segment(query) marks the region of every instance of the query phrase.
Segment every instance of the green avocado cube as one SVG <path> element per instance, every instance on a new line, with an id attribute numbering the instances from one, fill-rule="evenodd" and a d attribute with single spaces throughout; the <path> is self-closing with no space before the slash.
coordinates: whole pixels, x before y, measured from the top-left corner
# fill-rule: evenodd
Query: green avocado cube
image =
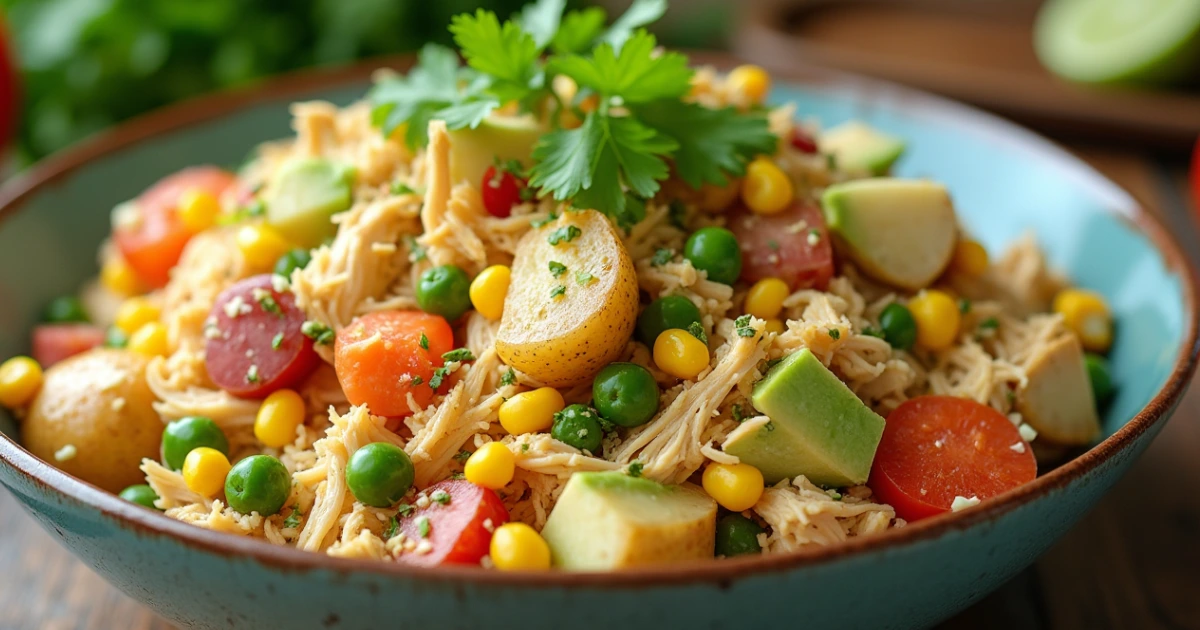
<path id="1" fill-rule="evenodd" d="M 309 248 L 315 247 L 336 233 L 336 227 L 331 220 L 332 216 L 349 209 L 352 203 L 351 186 L 354 174 L 353 169 L 323 158 L 307 158 L 289 162 L 283 166 L 269 190 L 269 197 L 266 204 L 266 221 L 290 241 L 299 246 Z"/>
<path id="2" fill-rule="evenodd" d="M 787 357 L 770 371 L 754 388 L 752 398 L 754 407 L 771 419 L 766 425 L 746 424 L 732 431 L 723 445 L 724 451 L 759 469 L 768 484 L 803 475 L 814 483 L 830 487 L 841 487 L 861 484 L 867 481 L 875 453 L 884 431 L 884 419 L 870 409 L 806 348 Z"/>
<path id="3" fill-rule="evenodd" d="M 869 173 L 873 175 L 884 175 L 904 152 L 905 144 L 902 139 L 882 132 L 858 121 L 851 121 L 825 131 L 819 138 L 818 145 L 821 152 L 834 157 L 835 165 L 840 170 Z"/>
<path id="4" fill-rule="evenodd" d="M 549 130 L 531 115 L 507 116 L 494 114 L 487 117 L 476 128 L 466 128 L 449 131 L 450 145 L 450 176 L 452 185 L 465 181 L 479 188 L 485 171 L 496 162 L 517 161 L 525 168 L 531 165 L 533 147 L 542 135 Z"/>

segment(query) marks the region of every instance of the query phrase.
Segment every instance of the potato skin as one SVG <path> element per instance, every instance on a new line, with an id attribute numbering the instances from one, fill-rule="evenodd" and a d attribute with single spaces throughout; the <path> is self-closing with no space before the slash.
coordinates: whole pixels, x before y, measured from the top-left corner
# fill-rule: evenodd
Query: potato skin
<path id="1" fill-rule="evenodd" d="M 585 382 L 606 365 L 619 358 L 624 351 L 636 323 L 638 296 L 636 270 L 615 229 L 604 215 L 593 209 L 579 212 L 567 212 L 555 222 L 529 232 L 518 245 L 512 271 L 512 279 L 495 345 L 499 356 L 509 365 L 550 386 L 565 387 Z M 550 246 L 548 239 L 555 230 L 576 226 L 581 234 L 572 241 Z M 549 269 L 550 261 L 566 265 L 567 271 L 556 278 Z M 596 278 L 585 285 L 578 284 L 576 273 L 589 273 Z M 553 290 L 560 285 L 566 288 L 562 298 L 551 297 Z"/>
<path id="2" fill-rule="evenodd" d="M 42 388 L 30 407 L 21 429 L 24 446 L 35 455 L 66 472 L 111 492 L 119 492 L 127 486 L 145 482 L 139 467 L 142 458 L 157 458 L 164 424 L 151 406 L 155 398 L 145 379 L 146 359 L 130 351 L 109 349 L 95 349 L 63 361 L 47 370 Z M 68 444 L 76 447 L 76 456 L 65 461 L 56 461 L 54 454 Z"/>

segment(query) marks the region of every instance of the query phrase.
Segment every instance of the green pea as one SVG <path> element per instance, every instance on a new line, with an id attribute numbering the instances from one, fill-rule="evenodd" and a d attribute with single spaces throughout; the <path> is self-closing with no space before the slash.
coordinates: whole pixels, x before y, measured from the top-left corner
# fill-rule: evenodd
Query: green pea
<path id="1" fill-rule="evenodd" d="M 308 265 L 311 260 L 311 255 L 308 249 L 296 248 L 289 251 L 279 258 L 274 267 L 274 273 L 289 279 L 293 271 L 297 269 L 302 269 Z"/>
<path id="2" fill-rule="evenodd" d="M 80 299 L 74 296 L 63 296 L 56 298 L 47 305 L 43 317 L 44 321 L 48 323 L 86 323 L 90 321 L 89 317 Z"/>
<path id="3" fill-rule="evenodd" d="M 378 442 L 364 446 L 356 451 L 346 465 L 346 482 L 356 499 L 365 505 L 381 508 L 390 507 L 402 499 L 412 486 L 414 478 L 414 467 L 407 453 L 403 449 L 388 443 Z"/>
<path id="4" fill-rule="evenodd" d="M 883 310 L 880 316 L 880 325 L 883 331 L 884 337 L 890 345 L 897 349 L 906 350 L 912 347 L 916 340 L 917 334 L 917 326 L 913 316 L 907 307 L 898 303 L 891 303 Z"/>
<path id="5" fill-rule="evenodd" d="M 229 448 L 226 436 L 214 421 L 206 417 L 192 416 L 177 420 L 168 424 L 163 433 L 161 450 L 163 462 L 169 469 L 177 471 L 182 469 L 185 458 L 192 450 L 202 447 L 210 447 L 228 456 Z"/>
<path id="6" fill-rule="evenodd" d="M 114 326 L 110 326 L 105 333 L 104 347 L 111 348 L 125 348 L 128 343 L 128 336 L 121 328 Z"/>
<path id="7" fill-rule="evenodd" d="M 615 424 L 625 427 L 636 427 L 644 424 L 650 420 L 658 410 L 660 390 L 651 373 L 644 367 L 632 363 L 618 362 L 604 367 L 595 378 L 593 384 L 593 403 L 600 416 Z"/>
<path id="8" fill-rule="evenodd" d="M 1113 395 L 1114 391 L 1111 374 L 1107 361 L 1102 356 L 1092 353 L 1085 353 L 1085 364 L 1088 373 L 1097 407 L 1101 407 Z"/>
<path id="9" fill-rule="evenodd" d="M 551 436 L 555 439 L 581 450 L 585 450 L 594 454 L 599 452 L 603 436 L 603 431 L 596 412 L 585 405 L 579 404 L 573 404 L 554 414 L 554 420 L 551 430 Z"/>
<path id="10" fill-rule="evenodd" d="M 721 518 L 716 524 L 716 540 L 715 549 L 716 555 L 731 557 L 747 554 L 758 553 L 762 550 L 757 538 L 758 534 L 763 533 L 764 529 L 756 523 L 738 513 L 730 513 Z"/>
<path id="11" fill-rule="evenodd" d="M 684 248 L 684 256 L 696 269 L 706 271 L 709 280 L 729 285 L 733 284 L 740 275 L 742 267 L 742 255 L 738 242 L 732 232 L 724 228 L 716 227 L 707 227 L 693 233 L 686 242 Z"/>
<path id="12" fill-rule="evenodd" d="M 427 270 L 420 277 L 416 291 L 418 304 L 423 311 L 439 315 L 451 321 L 456 320 L 471 307 L 469 295 L 470 280 L 467 275 L 461 268 L 451 265 L 442 265 Z"/>
<path id="13" fill-rule="evenodd" d="M 678 329 L 687 330 L 690 324 L 701 321 L 701 315 L 697 306 L 689 299 L 680 295 L 673 295 L 654 300 L 641 314 L 638 319 L 636 332 L 639 340 L 646 345 L 652 348 L 659 335 L 664 331 L 670 329 Z"/>
<path id="14" fill-rule="evenodd" d="M 154 504 L 159 498 L 156 492 L 149 486 L 144 484 L 130 486 L 121 491 L 119 497 L 130 502 L 147 508 L 156 510 L 158 509 Z"/>
<path id="15" fill-rule="evenodd" d="M 291 476 L 284 465 L 277 459 L 268 455 L 253 455 L 238 462 L 232 467 L 226 478 L 225 485 L 225 494 L 228 505 L 241 514 L 248 514 L 255 512 L 263 516 L 270 516 L 278 513 L 288 499 L 291 489 Z"/>

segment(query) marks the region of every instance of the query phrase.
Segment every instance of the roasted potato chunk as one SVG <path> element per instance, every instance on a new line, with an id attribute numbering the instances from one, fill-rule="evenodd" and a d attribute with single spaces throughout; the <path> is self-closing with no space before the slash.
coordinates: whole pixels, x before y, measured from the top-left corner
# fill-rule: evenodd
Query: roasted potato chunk
<path id="1" fill-rule="evenodd" d="M 1084 362 L 1084 356 L 1079 340 L 1073 335 L 1063 335 L 1030 358 L 1026 365 L 1027 384 L 1018 391 L 1017 408 L 1026 422 L 1038 431 L 1039 436 L 1059 444 L 1068 445 L 1087 445 L 1100 434 L 1100 426 L 1091 385 Z"/>
<path id="2" fill-rule="evenodd" d="M 604 215 L 594 210 L 568 212 L 556 221 L 528 233 L 518 246 L 512 270 L 512 279 L 495 345 L 498 354 L 509 365 L 550 386 L 561 387 L 582 383 L 622 354 L 635 326 L 638 302 L 638 289 L 635 269 L 615 229 Z"/>

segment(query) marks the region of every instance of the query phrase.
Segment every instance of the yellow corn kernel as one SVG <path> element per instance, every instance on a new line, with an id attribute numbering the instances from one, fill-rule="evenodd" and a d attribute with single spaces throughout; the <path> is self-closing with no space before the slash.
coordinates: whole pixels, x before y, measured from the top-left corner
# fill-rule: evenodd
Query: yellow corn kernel
<path id="1" fill-rule="evenodd" d="M 953 269 L 963 274 L 974 277 L 980 276 L 987 271 L 989 264 L 989 258 L 986 249 L 976 241 L 968 239 L 960 239 L 956 245 L 951 264 Z"/>
<path id="2" fill-rule="evenodd" d="M 288 243 L 277 231 L 269 226 L 260 223 L 242 226 L 236 234 L 236 242 L 246 262 L 252 267 L 262 269 L 271 267 L 288 249 Z"/>
<path id="3" fill-rule="evenodd" d="M 469 289 L 469 295 L 474 308 L 488 319 L 494 321 L 500 319 L 503 313 L 504 305 L 511 281 L 511 269 L 504 265 L 493 265 L 480 272 L 472 282 Z"/>
<path id="4" fill-rule="evenodd" d="M 764 477 L 758 469 L 748 464 L 721 464 L 713 463 L 706 468 L 702 476 L 702 484 L 705 491 L 724 508 L 736 512 L 747 510 L 757 503 L 764 490 Z"/>
<path id="5" fill-rule="evenodd" d="M 515 470 L 515 457 L 504 444 L 497 442 L 490 442 L 477 449 L 468 459 L 464 468 L 464 474 L 467 480 L 479 486 L 492 489 L 499 489 L 504 487 L 512 480 Z"/>
<path id="6" fill-rule="evenodd" d="M 215 497 L 223 491 L 226 477 L 232 467 L 226 456 L 218 450 L 208 447 L 200 447 L 194 449 L 186 456 L 182 470 L 182 475 L 186 485 L 190 490 L 205 497 Z"/>
<path id="7" fill-rule="evenodd" d="M 144 288 L 136 273 L 121 256 L 111 256 L 103 264 L 100 277 L 101 283 L 105 288 L 116 295 L 125 296 L 132 296 L 143 292 Z"/>
<path id="8" fill-rule="evenodd" d="M 1077 336 L 1086 350 L 1094 352 L 1105 352 L 1111 347 L 1113 334 L 1111 312 L 1104 298 L 1096 292 L 1082 289 L 1067 289 L 1060 292 L 1054 299 L 1053 310 L 1062 315 L 1066 324 Z"/>
<path id="9" fill-rule="evenodd" d="M 517 522 L 509 522 L 500 526 L 494 531 L 489 550 L 492 562 L 497 569 L 505 571 L 536 570 L 545 570 L 550 568 L 551 554 L 548 544 L 535 530 L 525 523 Z"/>
<path id="10" fill-rule="evenodd" d="M 733 69 L 729 74 L 726 81 L 728 91 L 734 94 L 741 95 L 741 101 L 747 104 L 759 104 L 763 102 L 771 86 L 771 79 L 768 73 L 761 67 L 754 65 L 742 65 Z"/>
<path id="11" fill-rule="evenodd" d="M 167 331 L 165 326 L 158 322 L 152 322 L 143 325 L 130 335 L 127 345 L 127 349 L 148 357 L 164 356 L 169 352 Z"/>
<path id="12" fill-rule="evenodd" d="M 768 319 L 765 324 L 765 332 L 771 332 L 777 334 L 782 334 L 786 329 L 784 322 L 780 319 Z"/>
<path id="13" fill-rule="evenodd" d="M 769 157 L 759 156 L 748 165 L 741 192 L 744 203 L 755 213 L 766 215 L 775 214 L 785 209 L 792 203 L 794 196 L 794 188 L 790 179 Z"/>
<path id="14" fill-rule="evenodd" d="M 180 196 L 177 213 L 181 221 L 188 230 L 193 233 L 198 233 L 208 229 L 215 225 L 217 218 L 221 211 L 220 203 L 216 196 L 209 192 L 201 189 L 188 189 Z"/>
<path id="15" fill-rule="evenodd" d="M 692 379 L 708 367 L 710 358 L 707 345 L 685 330 L 679 329 L 670 329 L 660 334 L 654 344 L 653 354 L 656 365 L 664 372 L 681 379 Z"/>
<path id="16" fill-rule="evenodd" d="M 755 317 L 768 320 L 778 317 L 783 307 L 783 303 L 790 293 L 789 285 L 779 278 L 766 278 L 755 283 L 748 292 L 745 299 L 744 310 Z"/>
<path id="17" fill-rule="evenodd" d="M 140 296 L 126 299 L 119 306 L 114 319 L 114 324 L 128 335 L 134 333 L 146 324 L 158 321 L 161 315 L 161 309 L 150 300 Z"/>
<path id="18" fill-rule="evenodd" d="M 19 356 L 8 359 L 0 365 L 0 406 L 15 408 L 24 406 L 30 402 L 37 393 L 43 383 L 43 372 L 41 366 L 34 359 L 24 356 Z"/>
<path id="19" fill-rule="evenodd" d="M 555 389 L 548 386 L 519 394 L 510 398 L 500 406 L 498 413 L 500 423 L 505 430 L 514 435 L 545 431 L 551 428 L 554 415 L 565 407 L 564 397 Z"/>
<path id="20" fill-rule="evenodd" d="M 960 313 L 958 305 L 951 296 L 941 290 L 924 290 L 909 301 L 908 307 L 917 325 L 917 343 L 929 350 L 940 350 L 950 347 L 957 337 L 960 326 Z"/>
<path id="21" fill-rule="evenodd" d="M 262 403 L 257 413 L 254 425 L 254 433 L 258 440 L 267 447 L 280 448 L 295 441 L 298 427 L 306 420 L 306 403 L 298 393 L 289 389 L 281 389 L 270 394 Z"/>

